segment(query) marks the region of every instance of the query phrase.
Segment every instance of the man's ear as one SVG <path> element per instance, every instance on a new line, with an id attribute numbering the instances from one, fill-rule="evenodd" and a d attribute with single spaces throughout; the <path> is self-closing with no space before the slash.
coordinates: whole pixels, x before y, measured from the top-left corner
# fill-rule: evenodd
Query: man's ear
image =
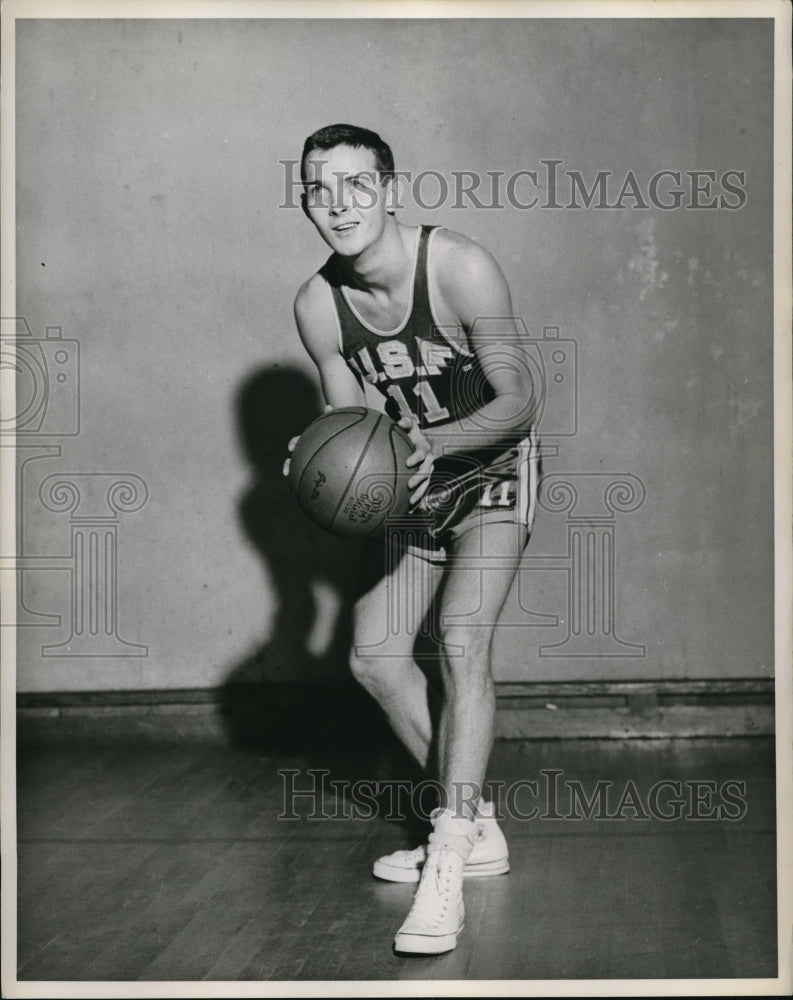
<path id="1" fill-rule="evenodd" d="M 394 215 L 397 209 L 402 207 L 401 201 L 402 185 L 400 176 L 396 174 L 392 174 L 386 178 L 384 183 L 386 196 L 386 209 L 389 214 Z"/>
<path id="2" fill-rule="evenodd" d="M 305 192 L 303 192 L 300 197 L 300 202 L 303 213 L 307 218 L 311 218 L 309 216 L 307 205 L 307 198 Z"/>

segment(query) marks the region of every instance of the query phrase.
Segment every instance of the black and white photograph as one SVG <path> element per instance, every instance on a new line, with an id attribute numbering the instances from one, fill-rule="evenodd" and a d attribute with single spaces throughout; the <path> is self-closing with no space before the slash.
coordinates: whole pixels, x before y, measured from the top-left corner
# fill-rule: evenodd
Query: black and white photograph
<path id="1" fill-rule="evenodd" d="M 3 997 L 789 995 L 791 991 L 791 84 L 791 5 L 780 0 L 663 2 L 193 2 L 8 0 L 2 7 L 2 234 L 0 408 Z"/>

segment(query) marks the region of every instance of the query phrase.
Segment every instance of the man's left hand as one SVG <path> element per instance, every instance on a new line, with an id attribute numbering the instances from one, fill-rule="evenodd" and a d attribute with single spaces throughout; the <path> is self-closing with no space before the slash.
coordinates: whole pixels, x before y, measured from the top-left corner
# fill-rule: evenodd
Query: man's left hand
<path id="1" fill-rule="evenodd" d="M 419 427 L 415 418 L 403 417 L 397 424 L 406 431 L 415 450 L 411 456 L 406 460 L 406 465 L 410 468 L 417 467 L 415 473 L 408 482 L 408 487 L 413 491 L 410 498 L 411 504 L 416 504 L 423 496 L 429 485 L 435 459 L 431 443 Z"/>

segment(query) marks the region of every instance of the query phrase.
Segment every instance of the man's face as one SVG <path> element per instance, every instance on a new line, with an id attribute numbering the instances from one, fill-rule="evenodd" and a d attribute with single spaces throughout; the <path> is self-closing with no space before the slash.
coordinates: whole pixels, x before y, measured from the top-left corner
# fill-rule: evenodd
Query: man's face
<path id="1" fill-rule="evenodd" d="M 316 150 L 309 154 L 304 162 L 305 180 L 304 188 L 306 212 L 324 240 L 334 250 L 342 256 L 357 256 L 381 236 L 387 219 L 386 203 L 389 181 L 381 183 L 376 169 L 374 153 L 367 149 L 340 145 L 328 150 Z"/>

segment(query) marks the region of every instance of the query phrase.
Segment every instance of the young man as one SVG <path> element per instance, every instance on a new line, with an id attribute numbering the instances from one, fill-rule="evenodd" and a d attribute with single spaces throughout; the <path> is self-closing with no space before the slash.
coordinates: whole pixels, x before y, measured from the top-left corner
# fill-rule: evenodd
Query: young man
<path id="1" fill-rule="evenodd" d="M 438 953 L 454 948 L 464 917 L 462 886 L 464 875 L 498 874 L 509 870 L 507 847 L 489 804 L 480 799 L 494 730 L 495 701 L 490 652 L 494 629 L 527 541 L 534 512 L 537 472 L 533 389 L 520 326 L 514 321 L 508 283 L 491 255 L 471 240 L 442 228 L 401 225 L 393 213 L 399 191 L 391 151 L 376 133 L 346 124 L 321 129 L 306 140 L 301 164 L 304 212 L 333 252 L 326 265 L 299 289 L 294 312 L 302 341 L 317 367 L 328 408 L 366 404 L 364 381 L 385 395 L 387 412 L 407 431 L 415 450 L 409 460 L 412 513 L 389 537 L 403 540 L 397 549 L 374 540 L 383 571 L 355 605 L 352 673 L 381 705 L 395 731 L 423 767 L 436 767 L 444 805 L 433 813 L 428 845 L 377 859 L 374 874 L 395 881 L 420 881 L 411 911 L 394 939 L 397 952 Z M 432 689 L 414 657 L 417 627 L 436 605 L 442 682 L 439 717 L 435 718 Z"/>

